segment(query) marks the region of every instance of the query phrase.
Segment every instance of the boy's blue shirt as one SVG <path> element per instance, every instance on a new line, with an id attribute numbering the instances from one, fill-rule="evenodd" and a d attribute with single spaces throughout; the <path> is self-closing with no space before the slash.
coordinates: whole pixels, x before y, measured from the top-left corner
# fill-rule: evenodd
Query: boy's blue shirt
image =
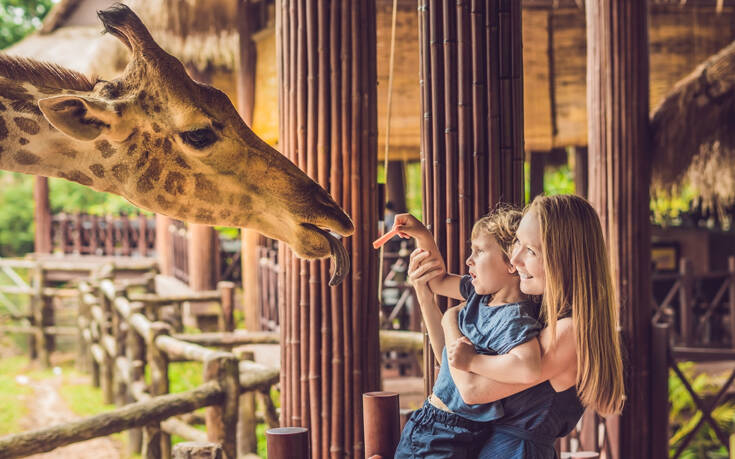
<path id="1" fill-rule="evenodd" d="M 487 306 L 491 295 L 478 295 L 471 283 L 471 276 L 467 275 L 460 280 L 460 292 L 466 300 L 466 305 L 458 314 L 459 329 L 473 344 L 477 352 L 488 355 L 505 354 L 515 347 L 537 337 L 542 327 L 538 320 L 539 304 L 527 301 L 496 306 Z M 483 404 L 467 405 L 463 400 L 450 374 L 445 347 L 443 351 L 440 370 L 433 389 L 435 395 L 441 399 L 452 412 L 471 420 L 485 422 L 501 418 L 504 413 L 501 401 Z"/>

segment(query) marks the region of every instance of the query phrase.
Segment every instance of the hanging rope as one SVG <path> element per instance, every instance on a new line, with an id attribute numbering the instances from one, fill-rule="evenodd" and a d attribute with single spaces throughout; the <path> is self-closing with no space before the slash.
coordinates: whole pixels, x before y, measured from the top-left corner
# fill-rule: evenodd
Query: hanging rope
<path id="1" fill-rule="evenodd" d="M 391 119 L 392 92 L 393 86 L 394 65 L 395 43 L 397 16 L 397 6 L 398 0 L 393 0 L 390 53 L 389 64 L 389 73 L 386 118 L 386 130 L 384 156 L 384 176 L 387 185 L 388 168 Z M 384 249 L 385 245 L 380 247 L 379 256 L 378 296 L 378 302 L 382 307 L 382 291 L 383 277 Z M 381 234 L 385 234 L 385 216 L 382 217 L 380 225 L 380 230 Z"/>

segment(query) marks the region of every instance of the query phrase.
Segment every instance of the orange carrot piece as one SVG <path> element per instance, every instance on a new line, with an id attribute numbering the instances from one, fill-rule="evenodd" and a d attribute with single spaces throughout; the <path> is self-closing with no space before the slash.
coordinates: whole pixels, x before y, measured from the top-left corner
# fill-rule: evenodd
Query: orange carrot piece
<path id="1" fill-rule="evenodd" d="M 396 228 L 386 233 L 382 236 L 374 241 L 372 242 L 374 249 L 378 249 L 379 248 L 389 241 L 392 237 L 398 234 L 399 230 Z"/>

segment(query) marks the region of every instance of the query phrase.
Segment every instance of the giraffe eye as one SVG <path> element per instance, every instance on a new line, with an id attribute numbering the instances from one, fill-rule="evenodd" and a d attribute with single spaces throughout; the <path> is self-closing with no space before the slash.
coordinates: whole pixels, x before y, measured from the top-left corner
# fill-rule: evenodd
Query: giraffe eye
<path id="1" fill-rule="evenodd" d="M 196 149 L 203 149 L 215 143 L 218 139 L 215 133 L 209 128 L 204 128 L 183 132 L 180 135 L 182 141 Z"/>

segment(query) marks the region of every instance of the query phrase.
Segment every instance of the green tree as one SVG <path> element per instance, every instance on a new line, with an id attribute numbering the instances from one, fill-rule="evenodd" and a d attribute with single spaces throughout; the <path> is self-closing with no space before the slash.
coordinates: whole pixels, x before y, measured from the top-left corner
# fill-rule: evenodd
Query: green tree
<path id="1" fill-rule="evenodd" d="M 43 19 L 57 0 L 0 0 L 0 49 L 4 49 L 20 40 L 27 35 L 40 27 Z"/>

